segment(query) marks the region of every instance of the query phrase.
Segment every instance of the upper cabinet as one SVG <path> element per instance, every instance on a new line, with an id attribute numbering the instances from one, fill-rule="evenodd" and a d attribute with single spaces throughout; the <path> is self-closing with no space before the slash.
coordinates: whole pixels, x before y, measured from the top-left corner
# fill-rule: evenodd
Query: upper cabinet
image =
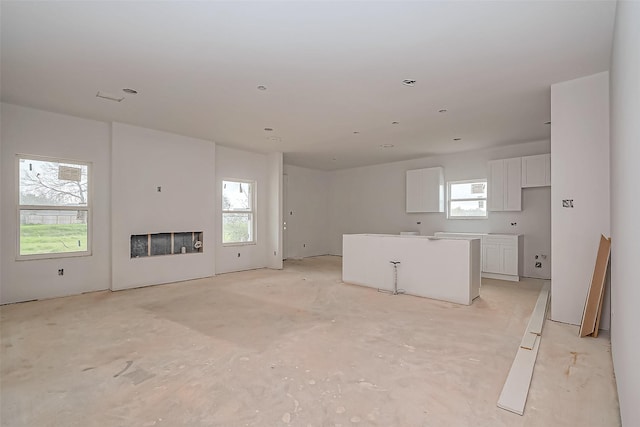
<path id="1" fill-rule="evenodd" d="M 444 212 L 444 176 L 442 167 L 435 167 L 415 170 L 410 170 L 406 172 L 406 213 L 412 213 L 437 212 Z"/>
<path id="2" fill-rule="evenodd" d="M 522 164 L 520 156 L 517 158 L 488 161 L 488 211 L 522 211 L 521 198 Z"/>
<path id="3" fill-rule="evenodd" d="M 522 188 L 550 186 L 551 182 L 550 154 L 541 154 L 543 155 L 538 155 L 522 157 L 522 169 L 521 180 Z"/>

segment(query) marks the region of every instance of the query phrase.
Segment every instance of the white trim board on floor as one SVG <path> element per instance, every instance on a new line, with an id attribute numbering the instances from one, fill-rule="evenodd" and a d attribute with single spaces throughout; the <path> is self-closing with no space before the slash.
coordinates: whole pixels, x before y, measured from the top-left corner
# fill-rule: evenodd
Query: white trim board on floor
<path id="1" fill-rule="evenodd" d="M 539 294 L 537 301 L 526 329 L 510 370 L 497 403 L 498 407 L 523 416 L 529 390 L 541 338 L 542 329 L 547 310 L 549 298 L 550 282 L 546 281 Z"/>
<path id="2" fill-rule="evenodd" d="M 541 335 L 543 326 L 547 311 L 550 288 L 550 282 L 546 281 L 540 292 L 533 312 L 529 320 L 527 328 L 522 340 L 520 347 L 530 350 L 533 349 L 535 342 L 535 337 Z"/>
<path id="3" fill-rule="evenodd" d="M 535 335 L 535 343 L 532 350 L 519 348 L 504 385 L 496 406 L 514 413 L 519 415 L 523 415 L 535 364 L 541 338 L 540 336 Z"/>

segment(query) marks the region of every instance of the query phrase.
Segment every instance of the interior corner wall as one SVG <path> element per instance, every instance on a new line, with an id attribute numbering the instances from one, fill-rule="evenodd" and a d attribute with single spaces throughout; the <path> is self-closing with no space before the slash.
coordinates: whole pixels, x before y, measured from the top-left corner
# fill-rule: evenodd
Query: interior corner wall
<path id="1" fill-rule="evenodd" d="M 257 199 L 256 204 L 256 244 L 223 245 L 221 237 L 216 239 L 216 273 L 223 273 L 268 267 L 267 251 L 270 249 L 269 242 L 270 225 L 269 220 L 269 200 L 270 196 L 269 173 L 269 155 L 234 149 L 218 145 L 216 149 L 216 168 L 215 189 L 212 194 L 216 194 L 215 215 L 215 228 L 218 236 L 222 236 L 222 181 L 226 179 L 250 180 L 256 182 Z"/>
<path id="2" fill-rule="evenodd" d="M 431 235 L 437 231 L 490 233 L 511 233 L 524 234 L 524 276 L 549 279 L 551 272 L 551 240 L 550 197 L 551 191 L 549 187 L 528 188 L 522 190 L 522 212 L 490 212 L 488 219 L 466 219 L 448 220 L 445 213 L 406 213 L 405 192 L 407 170 L 440 166 L 444 168 L 445 181 L 451 181 L 487 178 L 487 161 L 492 160 L 550 153 L 549 140 L 524 143 L 447 155 L 427 157 L 405 161 L 334 171 L 329 174 L 329 250 L 331 254 L 342 255 L 342 235 L 356 233 L 380 233 L 397 234 L 403 231 L 416 231 L 423 235 Z M 535 254 L 548 255 L 541 268 L 535 268 Z M 553 186 L 555 178 L 552 174 Z"/>
<path id="3" fill-rule="evenodd" d="M 329 224 L 329 176 L 328 172 L 299 167 L 286 164 L 285 169 L 286 178 L 284 222 L 286 222 L 285 243 L 286 258 L 301 258 L 329 254 L 328 236 Z"/>
<path id="4" fill-rule="evenodd" d="M 551 297 L 551 316 L 553 320 L 577 325 L 581 323 L 584 306 L 594 268 L 600 235 L 610 236 L 609 110 L 609 75 L 607 71 L 593 75 L 552 85 L 551 90 L 551 173 L 553 181 L 551 194 L 552 206 L 552 252 L 553 256 Z M 601 327 L 607 329 L 610 324 L 606 300 L 602 316 Z M 563 199 L 573 199 L 573 208 L 563 208 Z"/>
<path id="5" fill-rule="evenodd" d="M 107 123 L 2 103 L 0 112 L 2 124 L 1 136 L 2 212 L 1 235 L 2 255 L 1 261 L 2 285 L 0 292 L 0 303 L 8 303 L 64 296 L 93 291 L 109 289 L 110 279 L 110 129 Z M 18 218 L 17 209 L 16 154 L 33 155 L 87 162 L 91 162 L 92 196 L 92 213 L 91 240 L 92 252 L 91 256 L 17 261 Z M 65 269 L 64 277 L 56 273 L 61 268 Z"/>
<path id="6" fill-rule="evenodd" d="M 283 154 L 280 152 L 268 153 L 269 194 L 268 203 L 268 236 L 269 234 L 267 253 L 268 267 L 272 269 L 283 269 L 283 174 Z"/>
<path id="7" fill-rule="evenodd" d="M 637 365 L 640 358 L 640 344 L 637 328 L 640 323 L 640 311 L 637 306 L 640 301 L 640 287 L 638 283 L 638 260 L 640 236 L 640 226 L 637 221 L 640 204 L 638 188 L 640 181 L 640 169 L 638 165 L 640 156 L 640 69 L 640 2 L 619 1 L 617 6 L 611 69 L 611 207 L 612 260 L 611 275 L 611 334 L 612 354 L 616 376 L 622 424 L 626 426 L 640 426 L 640 407 L 637 403 L 640 386 L 640 370 Z"/>
<path id="8" fill-rule="evenodd" d="M 5 272 L 2 244 L 1 242 L 5 240 L 4 235 L 3 210 L 0 206 L 0 304 L 2 304 L 3 298 L 3 283 Z M 2 105 L 0 105 L 0 201 L 0 205 L 4 206 L 4 194 L 2 172 L 4 170 L 3 161 L 3 149 L 2 124 L 3 120 L 2 115 Z"/>
<path id="9" fill-rule="evenodd" d="M 217 235 L 214 228 L 215 190 L 215 176 L 214 172 L 216 146 L 212 142 L 119 123 L 112 124 L 112 290 L 117 290 L 186 280 L 212 276 L 215 272 L 214 264 Z M 203 252 L 197 253 L 131 258 L 130 243 L 132 234 L 203 231 Z"/>

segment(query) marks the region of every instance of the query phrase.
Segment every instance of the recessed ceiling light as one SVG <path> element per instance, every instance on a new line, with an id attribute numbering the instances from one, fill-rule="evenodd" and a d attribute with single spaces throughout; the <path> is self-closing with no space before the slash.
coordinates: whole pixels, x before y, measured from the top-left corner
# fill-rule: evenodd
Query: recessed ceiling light
<path id="1" fill-rule="evenodd" d="M 415 86 L 416 80 L 412 79 L 404 79 L 403 81 L 402 79 L 402 84 L 406 86 L 411 86 L 411 87 Z"/>
<path id="2" fill-rule="evenodd" d="M 453 138 L 453 141 L 458 141 L 462 140 L 462 138 L 458 138 L 460 137 L 456 138 Z"/>
<path id="3" fill-rule="evenodd" d="M 123 91 L 124 92 L 128 94 L 134 94 L 132 95 L 138 94 L 138 91 L 134 89 L 128 88 L 124 88 Z"/>
<path id="4" fill-rule="evenodd" d="M 264 130 L 265 131 L 270 132 L 274 130 L 274 129 L 269 127 L 265 127 Z"/>
<path id="5" fill-rule="evenodd" d="M 449 110 L 445 109 L 441 109 L 437 111 L 440 113 L 445 113 Z"/>
<path id="6" fill-rule="evenodd" d="M 263 91 L 265 91 L 267 89 L 266 86 L 262 85 L 257 86 L 257 89 Z"/>
<path id="7" fill-rule="evenodd" d="M 383 148 L 390 148 L 394 147 L 394 144 L 382 144 L 378 147 Z"/>
<path id="8" fill-rule="evenodd" d="M 543 124 L 547 125 L 550 125 L 551 123 L 551 121 L 548 121 Z"/>
<path id="9" fill-rule="evenodd" d="M 398 121 L 394 121 L 393 120 L 392 125 L 397 125 L 400 123 Z"/>
<path id="10" fill-rule="evenodd" d="M 96 97 L 97 97 L 113 101 L 120 102 L 124 100 L 124 96 L 117 95 L 102 91 L 98 91 L 96 95 Z"/>

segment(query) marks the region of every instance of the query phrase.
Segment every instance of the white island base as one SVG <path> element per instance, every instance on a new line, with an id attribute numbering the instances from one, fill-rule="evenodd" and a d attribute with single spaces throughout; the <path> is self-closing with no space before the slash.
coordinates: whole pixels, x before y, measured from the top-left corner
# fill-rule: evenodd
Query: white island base
<path id="1" fill-rule="evenodd" d="M 481 278 L 480 257 L 481 244 L 480 239 L 442 239 L 424 236 L 368 234 L 343 235 L 343 282 L 355 284 L 393 292 L 394 288 L 394 270 L 392 262 L 397 262 L 397 287 L 408 294 L 461 304 L 470 305 L 479 294 Z"/>

